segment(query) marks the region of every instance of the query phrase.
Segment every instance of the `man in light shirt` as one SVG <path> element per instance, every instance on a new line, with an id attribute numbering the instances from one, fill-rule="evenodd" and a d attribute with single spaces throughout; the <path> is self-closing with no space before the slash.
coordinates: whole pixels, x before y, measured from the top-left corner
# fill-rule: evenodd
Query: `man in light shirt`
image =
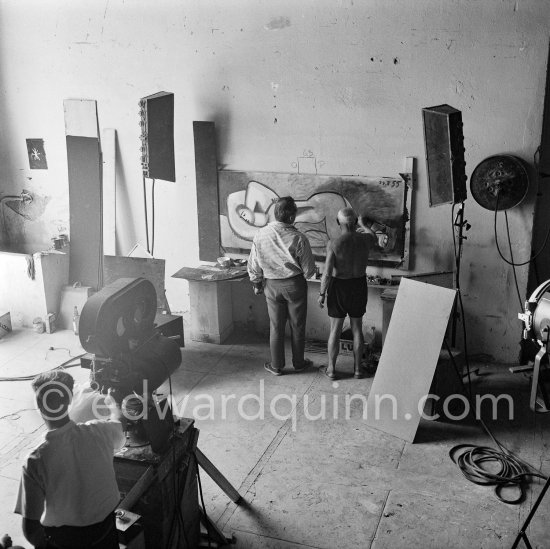
<path id="1" fill-rule="evenodd" d="M 292 361 L 295 370 L 302 370 L 312 365 L 310 360 L 304 358 L 306 318 L 307 314 L 307 279 L 315 275 L 315 264 L 310 244 L 306 236 L 293 226 L 297 211 L 296 203 L 292 197 L 281 197 L 275 204 L 274 213 L 276 221 L 271 222 L 259 230 L 254 238 L 248 262 L 248 272 L 256 294 L 265 293 L 270 321 L 270 345 L 271 361 L 264 364 L 265 369 L 275 375 L 281 375 L 285 365 L 285 330 L 287 319 L 290 323 L 292 351 Z"/>
<path id="2" fill-rule="evenodd" d="M 54 370 L 37 376 L 32 383 L 38 408 L 48 429 L 41 444 L 31 452 L 24 462 L 15 512 L 23 516 L 23 532 L 27 540 L 37 548 L 56 549 L 119 549 L 118 536 L 115 523 L 114 511 L 120 500 L 113 463 L 114 451 L 123 446 L 125 439 L 120 420 L 120 409 L 110 395 L 105 401 L 111 412 L 110 419 L 94 420 L 78 424 L 70 419 L 69 412 L 74 382 L 72 376 L 63 370 Z"/>

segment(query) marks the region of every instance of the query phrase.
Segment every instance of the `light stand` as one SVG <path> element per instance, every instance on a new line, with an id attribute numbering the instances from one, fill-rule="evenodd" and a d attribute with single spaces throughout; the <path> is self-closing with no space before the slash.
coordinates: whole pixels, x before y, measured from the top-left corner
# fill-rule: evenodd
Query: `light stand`
<path id="1" fill-rule="evenodd" d="M 536 341 L 540 346 L 540 349 L 536 356 L 533 367 L 533 374 L 531 384 L 530 407 L 533 412 L 543 413 L 550 412 L 550 403 L 543 380 L 541 378 L 541 366 L 547 366 L 549 358 L 548 355 L 548 348 L 550 341 L 550 280 L 541 284 L 532 294 L 525 304 L 525 312 L 518 315 L 524 326 L 523 339 Z M 538 399 L 538 391 L 542 396 Z"/>
<path id="2" fill-rule="evenodd" d="M 544 339 L 541 340 L 541 348 L 537 354 L 534 362 L 532 383 L 531 387 L 530 404 L 532 411 L 540 413 L 550 412 L 550 404 L 546 390 L 543 381 L 540 381 L 540 375 L 541 363 L 548 363 L 549 330 L 547 326 L 543 330 Z M 540 390 L 541 398 L 539 399 L 537 394 Z"/>
<path id="3" fill-rule="evenodd" d="M 550 477 L 548 477 L 545 484 L 542 489 L 539 495 L 522 527 L 517 536 L 511 549 L 516 549 L 521 539 L 527 548 L 528 549 L 532 549 L 532 546 L 529 541 L 527 536 L 526 531 L 540 504 L 550 486 Z"/>
<path id="4" fill-rule="evenodd" d="M 460 272 L 463 242 L 468 237 L 464 235 L 464 232 L 469 230 L 471 226 L 464 218 L 464 201 L 461 201 L 457 212 L 453 221 L 453 239 L 455 251 L 455 268 L 453 280 L 453 285 L 459 295 L 459 300 L 461 300 L 460 291 Z M 456 333 L 459 314 L 457 301 L 456 300 L 453 309 L 451 325 L 451 346 L 454 347 L 456 342 Z M 455 228 L 458 228 L 458 236 L 455 236 Z"/>

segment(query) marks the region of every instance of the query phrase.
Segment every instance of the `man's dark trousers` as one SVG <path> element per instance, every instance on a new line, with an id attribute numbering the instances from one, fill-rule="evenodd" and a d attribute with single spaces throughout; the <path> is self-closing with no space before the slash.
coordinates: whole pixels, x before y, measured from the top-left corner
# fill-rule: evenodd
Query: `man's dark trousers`
<path id="1" fill-rule="evenodd" d="M 293 363 L 294 367 L 299 368 L 303 367 L 304 362 L 305 332 L 307 312 L 307 283 L 305 277 L 301 274 L 294 277 L 285 279 L 266 279 L 265 292 L 270 322 L 270 345 L 272 368 L 281 369 L 285 366 L 285 330 L 287 319 L 290 325 Z"/>

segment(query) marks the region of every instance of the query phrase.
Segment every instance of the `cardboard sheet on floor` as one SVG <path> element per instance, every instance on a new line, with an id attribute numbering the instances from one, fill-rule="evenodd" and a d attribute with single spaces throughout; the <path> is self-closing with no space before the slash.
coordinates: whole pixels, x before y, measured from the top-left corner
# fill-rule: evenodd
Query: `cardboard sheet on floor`
<path id="1" fill-rule="evenodd" d="M 400 438 L 413 443 L 420 420 L 424 399 L 428 395 L 438 360 L 449 318 L 456 295 L 455 290 L 402 278 L 376 374 L 367 401 L 367 416 L 366 423 L 370 426 Z"/>

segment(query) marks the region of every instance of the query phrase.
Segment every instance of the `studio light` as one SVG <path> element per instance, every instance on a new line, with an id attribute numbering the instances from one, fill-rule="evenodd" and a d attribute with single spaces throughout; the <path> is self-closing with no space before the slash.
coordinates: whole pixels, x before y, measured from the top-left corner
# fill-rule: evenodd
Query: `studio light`
<path id="1" fill-rule="evenodd" d="M 519 319 L 523 321 L 524 325 L 523 339 L 536 342 L 540 345 L 540 349 L 535 358 L 534 362 L 530 401 L 530 406 L 533 411 L 538 412 L 546 412 L 550 411 L 550 402 L 544 385 L 543 376 L 545 369 L 541 371 L 541 367 L 548 366 L 548 348 L 550 329 L 550 279 L 540 285 L 532 294 L 525 304 L 525 312 L 518 315 Z M 540 399 L 538 394 L 540 391 Z"/>

